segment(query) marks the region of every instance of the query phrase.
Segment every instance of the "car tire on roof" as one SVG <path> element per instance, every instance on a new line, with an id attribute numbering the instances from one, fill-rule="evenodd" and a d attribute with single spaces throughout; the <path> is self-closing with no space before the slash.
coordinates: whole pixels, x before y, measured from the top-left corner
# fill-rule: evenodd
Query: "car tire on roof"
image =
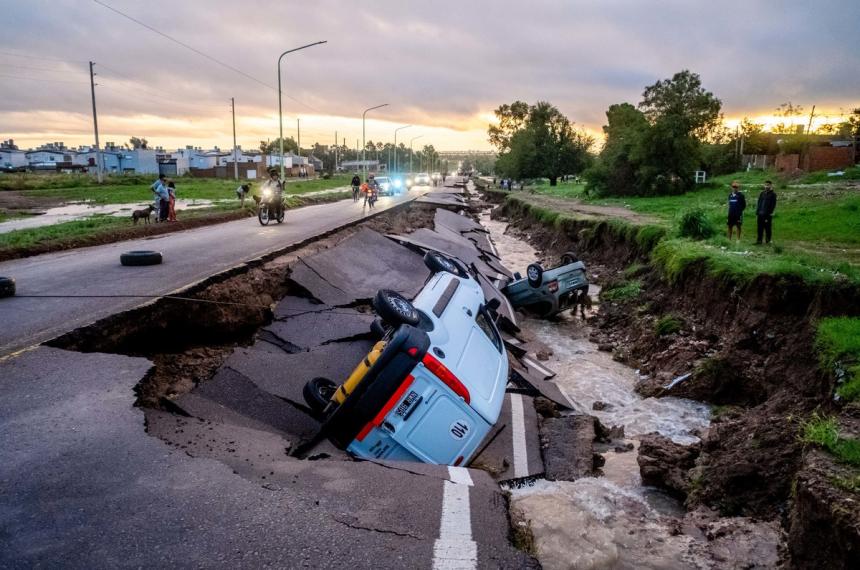
<path id="1" fill-rule="evenodd" d="M 541 265 L 536 263 L 534 263 L 527 266 L 527 276 L 528 282 L 532 287 L 536 288 L 541 286 L 543 279 L 543 275 L 544 271 Z"/>
<path id="2" fill-rule="evenodd" d="M 9 277 L 0 277 L 0 298 L 14 296 L 16 291 L 16 287 L 15 280 Z"/>
<path id="3" fill-rule="evenodd" d="M 562 265 L 566 265 L 574 263 L 579 260 L 575 253 L 571 251 L 567 251 L 562 255 L 561 260 Z"/>
<path id="4" fill-rule="evenodd" d="M 425 266 L 433 273 L 446 272 L 453 274 L 461 278 L 468 278 L 468 274 L 464 267 L 456 260 L 435 251 L 428 251 L 424 257 Z"/>
<path id="5" fill-rule="evenodd" d="M 122 266 L 143 266 L 154 265 L 162 263 L 162 253 L 160 252 L 145 250 L 140 250 L 136 251 L 131 251 L 121 254 L 120 259 Z"/>
<path id="6" fill-rule="evenodd" d="M 306 383 L 303 389 L 303 398 L 312 411 L 318 416 L 322 414 L 338 387 L 336 383 L 326 378 L 316 377 Z"/>
<path id="7" fill-rule="evenodd" d="M 380 318 L 387 324 L 394 327 L 404 324 L 414 326 L 419 323 L 420 317 L 417 311 L 411 302 L 397 292 L 383 289 L 378 291 L 373 301 L 373 305 Z"/>

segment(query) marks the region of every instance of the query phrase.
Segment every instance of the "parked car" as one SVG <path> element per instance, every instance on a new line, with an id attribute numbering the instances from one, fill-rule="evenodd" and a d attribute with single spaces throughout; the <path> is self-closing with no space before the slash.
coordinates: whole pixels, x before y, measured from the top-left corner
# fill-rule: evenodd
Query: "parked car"
<path id="1" fill-rule="evenodd" d="M 503 290 L 514 308 L 523 308 L 541 317 L 550 317 L 568 308 L 574 307 L 588 291 L 588 282 L 584 264 L 571 252 L 566 252 L 561 259 L 561 266 L 546 270 L 538 263 L 528 265 L 525 279 L 518 273 L 514 273 L 514 278 Z"/>
<path id="2" fill-rule="evenodd" d="M 468 463 L 499 418 L 508 376 L 507 354 L 494 320 L 499 300 L 487 302 L 478 281 L 458 262 L 435 252 L 425 254 L 425 264 L 434 272 L 412 303 L 394 291 L 380 290 L 373 301 L 379 317 L 371 329 L 383 336 L 340 387 L 328 379 L 314 378 L 305 387 L 305 400 L 324 422 L 320 434 L 357 457 L 364 458 L 415 461 L 437 464 L 459 465 Z"/>
<path id="3" fill-rule="evenodd" d="M 413 179 L 414 185 L 419 186 L 427 186 L 431 185 L 431 176 L 427 173 L 417 173 Z"/>

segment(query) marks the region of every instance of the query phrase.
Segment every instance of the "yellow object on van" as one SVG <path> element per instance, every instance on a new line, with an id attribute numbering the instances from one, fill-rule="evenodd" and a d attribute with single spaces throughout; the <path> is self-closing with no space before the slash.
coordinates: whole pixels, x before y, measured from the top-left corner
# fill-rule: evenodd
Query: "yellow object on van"
<path id="1" fill-rule="evenodd" d="M 343 404 L 346 399 L 358 385 L 382 353 L 386 345 L 386 341 L 379 341 L 373 347 L 363 360 L 357 365 L 348 378 L 336 391 L 333 398 L 335 402 L 339 405 Z"/>

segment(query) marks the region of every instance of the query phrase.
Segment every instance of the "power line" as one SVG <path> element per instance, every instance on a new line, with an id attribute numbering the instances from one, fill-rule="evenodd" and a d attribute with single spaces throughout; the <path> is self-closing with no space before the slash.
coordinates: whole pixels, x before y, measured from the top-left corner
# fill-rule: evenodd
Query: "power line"
<path id="1" fill-rule="evenodd" d="M 49 57 L 28 55 L 4 51 L 0 51 L 0 54 L 9 56 L 16 57 L 49 61 L 54 61 L 68 63 L 79 64 L 83 64 L 87 62 L 81 60 L 69 60 L 57 58 Z"/>
<path id="2" fill-rule="evenodd" d="M 88 82 L 55 79 L 39 78 L 19 76 L 4 74 L 0 74 L 0 77 L 29 80 L 35 81 L 52 82 L 62 83 L 81 84 L 88 84 Z"/>
<path id="3" fill-rule="evenodd" d="M 27 66 L 16 65 L 14 64 L 0 63 L 0 66 L 14 68 L 19 69 L 39 71 L 46 71 L 60 73 L 74 73 L 78 74 L 81 73 L 80 70 L 67 70 L 55 68 L 47 68 Z"/>
<path id="4" fill-rule="evenodd" d="M 220 60 L 153 27 L 109 5 L 99 0 L 93 0 L 94 2 L 139 25 L 183 47 L 215 63 L 277 92 L 277 87 L 267 83 L 227 63 Z M 282 94 L 287 98 L 310 109 L 320 113 L 324 112 L 287 94 Z"/>

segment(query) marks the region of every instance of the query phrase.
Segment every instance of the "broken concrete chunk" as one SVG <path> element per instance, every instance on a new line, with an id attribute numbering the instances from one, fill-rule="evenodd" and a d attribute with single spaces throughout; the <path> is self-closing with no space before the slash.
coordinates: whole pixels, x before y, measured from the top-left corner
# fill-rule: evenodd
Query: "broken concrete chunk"
<path id="1" fill-rule="evenodd" d="M 547 418 L 541 421 L 540 433 L 547 479 L 572 481 L 582 477 L 594 475 L 596 470 L 594 454 L 594 445 L 595 433 L 593 416 L 576 414 L 555 418 Z"/>

